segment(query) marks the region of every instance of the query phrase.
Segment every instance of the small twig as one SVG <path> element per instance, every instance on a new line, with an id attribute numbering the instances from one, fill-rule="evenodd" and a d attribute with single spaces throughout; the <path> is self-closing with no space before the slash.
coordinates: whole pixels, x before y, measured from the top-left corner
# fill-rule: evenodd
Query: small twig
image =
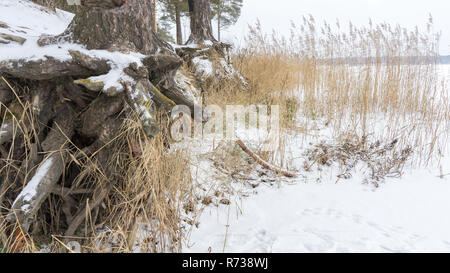
<path id="1" fill-rule="evenodd" d="M 281 174 L 284 176 L 292 178 L 296 178 L 297 176 L 296 174 L 272 165 L 264 160 L 252 151 L 242 142 L 243 141 L 239 139 L 238 138 L 237 143 L 242 149 L 245 152 L 249 155 L 259 164 L 263 167 L 269 170 L 276 172 L 277 174 Z"/>

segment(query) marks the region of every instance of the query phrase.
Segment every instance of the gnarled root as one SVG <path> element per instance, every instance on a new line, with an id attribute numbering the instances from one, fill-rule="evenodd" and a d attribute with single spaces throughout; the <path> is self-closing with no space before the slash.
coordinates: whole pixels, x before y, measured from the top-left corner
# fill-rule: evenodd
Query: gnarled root
<path id="1" fill-rule="evenodd" d="M 64 170 L 65 152 L 65 147 L 68 140 L 74 135 L 74 116 L 71 108 L 64 104 L 59 111 L 60 115 L 55 119 L 53 128 L 42 144 L 43 151 L 50 154 L 42 163 L 32 178 L 16 198 L 13 204 L 10 212 L 7 217 L 8 221 L 16 221 L 20 223 L 25 231 L 29 230 L 30 225 L 41 205 L 49 195 L 54 187 L 57 183 Z"/>

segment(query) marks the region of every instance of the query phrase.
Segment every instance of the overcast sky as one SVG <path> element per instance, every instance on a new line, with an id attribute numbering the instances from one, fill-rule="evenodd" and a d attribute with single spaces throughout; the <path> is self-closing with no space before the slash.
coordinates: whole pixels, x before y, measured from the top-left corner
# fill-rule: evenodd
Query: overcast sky
<path id="1" fill-rule="evenodd" d="M 338 18 L 341 22 L 341 24 L 346 23 L 350 20 L 356 25 L 368 25 L 368 19 L 371 18 L 375 22 L 386 22 L 392 24 L 398 24 L 411 29 L 417 26 L 421 27 L 426 25 L 430 13 L 434 19 L 435 30 L 442 30 L 442 35 L 440 49 L 441 54 L 450 55 L 450 0 L 244 0 L 244 5 L 241 16 L 237 24 L 223 33 L 224 40 L 236 39 L 240 40 L 247 31 L 248 24 L 254 24 L 258 17 L 265 31 L 270 32 L 274 29 L 278 32 L 288 35 L 291 21 L 300 23 L 303 15 L 310 14 L 314 16 L 317 22 L 327 21 L 333 24 Z"/>

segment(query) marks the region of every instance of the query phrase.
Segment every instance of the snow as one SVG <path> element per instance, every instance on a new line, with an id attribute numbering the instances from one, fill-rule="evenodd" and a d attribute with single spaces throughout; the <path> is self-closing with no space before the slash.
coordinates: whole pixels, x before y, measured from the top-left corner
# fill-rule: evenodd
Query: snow
<path id="1" fill-rule="evenodd" d="M 48 158 L 39 168 L 36 173 L 30 181 L 25 187 L 22 191 L 17 197 L 16 200 L 13 205 L 19 200 L 21 200 L 25 202 L 31 203 L 33 197 L 35 197 L 37 193 L 37 189 L 39 186 L 42 180 L 47 174 L 49 170 L 53 163 L 53 159 L 52 158 Z M 29 209 L 30 205 L 28 204 L 24 204 L 21 209 L 25 211 Z"/>
<path id="2" fill-rule="evenodd" d="M 362 165 L 349 180 L 336 181 L 336 176 L 340 171 L 336 165 L 324 170 L 316 169 L 309 173 L 300 170 L 303 162 L 302 153 L 313 144 L 324 140 L 332 140 L 331 129 L 321 125 L 316 129 L 307 130 L 306 134 L 295 132 L 287 132 L 282 136 L 287 148 L 284 168 L 298 172 L 300 177 L 293 179 L 277 176 L 261 178 L 248 176 L 256 181 L 253 188 L 234 181 L 219 181 L 210 158 L 212 152 L 225 142 L 216 140 L 200 142 L 191 139 L 188 146 L 192 148 L 192 168 L 201 187 L 196 194 L 203 197 L 219 186 L 226 186 L 231 190 L 224 195 L 232 205 L 204 206 L 200 215 L 185 215 L 194 218 L 199 227 L 190 226 L 184 252 L 305 252 L 450 252 L 450 221 L 449 212 L 450 175 L 450 154 L 446 153 L 433 165 L 426 168 L 415 168 L 408 166 L 401 178 L 388 178 L 377 188 L 362 183 L 367 172 Z M 70 49 L 92 56 L 109 60 L 112 69 L 108 74 L 90 78 L 105 83 L 105 90 L 111 87 L 122 88 L 120 81 L 132 81 L 122 70 L 132 63 L 142 65 L 143 55 L 132 52 L 128 54 L 103 50 L 87 50 L 81 45 L 67 42 L 41 47 L 36 44 L 40 35 L 60 35 L 72 21 L 73 14 L 58 10 L 53 12 L 25 0 L 0 0 L 0 22 L 5 23 L 8 28 L 0 28 L 0 32 L 27 38 L 23 45 L 13 42 L 6 44 L 0 43 L 0 61 L 19 59 L 26 61 L 43 59 L 50 57 L 63 61 L 71 60 Z M 43 178 L 47 175 L 53 162 L 50 157 L 42 164 L 16 200 L 28 202 L 21 209 L 27 210 Z M 256 130 L 250 129 L 238 134 L 250 148 L 257 147 L 265 136 Z M 197 57 L 192 60 L 199 72 L 213 76 L 212 62 Z M 385 134 L 382 129 L 387 121 L 377 117 L 373 125 L 381 135 Z M 450 66 L 441 66 L 440 75 L 448 83 L 450 78 Z M 189 86 L 189 80 L 179 72 L 176 79 L 182 84 Z M 221 64 L 227 74 L 234 74 L 224 59 Z M 7 125 L 1 125 L 0 134 L 5 131 Z M 177 146 L 186 146 L 187 142 L 182 142 Z M 187 47 L 198 48 L 194 43 Z M 150 114 L 146 109 L 141 109 L 143 113 Z M 283 162 L 278 158 L 275 163 Z"/>
<path id="3" fill-rule="evenodd" d="M 264 187 L 258 194 L 243 200 L 236 200 L 231 207 L 208 208 L 199 219 L 200 229 L 193 232 L 190 238 L 191 247 L 184 250 L 190 252 L 207 252 L 210 246 L 213 252 L 298 252 L 391 252 L 450 251 L 450 217 L 446 217 L 449 209 L 448 194 L 450 190 L 450 179 L 437 179 L 437 172 L 411 172 L 399 181 L 390 181 L 377 190 L 361 184 L 357 178 L 340 184 L 324 183 L 312 183 L 292 182 L 278 187 Z"/>
<path id="4" fill-rule="evenodd" d="M 43 34 L 56 35 L 62 33 L 66 28 L 72 19 L 73 18 L 73 14 L 63 11 L 57 9 L 55 13 L 29 1 L 23 0 L 2 0 L 0 4 L 1 13 L 0 14 L 0 21 L 6 23 L 11 29 L 1 29 L 1 32 L 16 35 L 25 34 L 29 36 L 38 36 Z"/>
<path id="5" fill-rule="evenodd" d="M 0 44 L 0 61 L 6 60 L 17 59 L 37 60 L 41 59 L 45 56 L 51 56 L 61 60 L 69 60 L 70 56 L 67 51 L 56 45 L 41 47 L 37 46 L 37 41 L 40 35 L 57 35 L 63 32 L 67 27 L 73 18 L 72 14 L 59 10 L 54 13 L 44 8 L 29 1 L 21 0 L 3 0 L 0 4 L 1 13 L 0 14 L 0 22 L 7 23 L 8 29 L 0 28 L 0 33 L 10 34 L 22 37 L 27 39 L 23 46 L 15 43 L 7 44 Z"/>
<path id="6" fill-rule="evenodd" d="M 103 50 L 90 50 L 88 51 L 83 49 L 78 51 L 82 52 L 90 56 L 105 59 L 110 59 L 109 63 L 111 67 L 111 69 L 107 74 L 88 78 L 94 82 L 103 82 L 105 85 L 103 90 L 107 90 L 112 87 L 116 88 L 118 90 L 122 88 L 121 82 L 127 82 L 134 83 L 133 79 L 124 73 L 124 69 L 128 67 L 132 63 L 136 63 L 139 67 L 143 65 L 142 60 L 145 56 L 139 53 L 132 52 L 125 54 L 118 52 L 111 52 Z"/>
<path id="7" fill-rule="evenodd" d="M 213 65 L 211 61 L 207 59 L 205 59 L 201 57 L 196 57 L 192 59 L 192 62 L 196 68 L 197 71 L 201 74 L 202 74 L 206 76 L 211 76 L 213 73 Z"/>

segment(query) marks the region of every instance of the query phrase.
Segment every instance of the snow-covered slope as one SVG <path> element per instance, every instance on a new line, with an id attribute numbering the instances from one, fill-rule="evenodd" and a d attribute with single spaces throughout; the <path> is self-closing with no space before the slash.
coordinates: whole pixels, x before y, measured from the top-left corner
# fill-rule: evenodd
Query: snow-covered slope
<path id="1" fill-rule="evenodd" d="M 57 9 L 55 13 L 45 8 L 25 0 L 2 0 L 0 3 L 0 21 L 8 24 L 11 29 L 2 29 L 2 32 L 19 35 L 24 34 L 28 36 L 38 36 L 43 34 L 56 35 L 62 33 L 66 28 L 73 18 L 73 14 L 66 12 Z"/>
<path id="2" fill-rule="evenodd" d="M 53 12 L 45 8 L 25 0 L 2 0 L 0 3 L 0 19 L 1 25 L 7 25 L 0 28 L 0 33 L 8 34 L 18 36 L 26 39 L 25 43 L 21 46 L 19 43 L 11 42 L 7 44 L 0 43 L 0 60 L 19 59 L 41 59 L 45 56 L 54 56 L 60 59 L 67 59 L 70 57 L 66 50 L 62 50 L 58 46 L 38 47 L 37 41 L 41 35 L 57 35 L 63 32 L 67 28 L 74 15 L 60 10 Z"/>

